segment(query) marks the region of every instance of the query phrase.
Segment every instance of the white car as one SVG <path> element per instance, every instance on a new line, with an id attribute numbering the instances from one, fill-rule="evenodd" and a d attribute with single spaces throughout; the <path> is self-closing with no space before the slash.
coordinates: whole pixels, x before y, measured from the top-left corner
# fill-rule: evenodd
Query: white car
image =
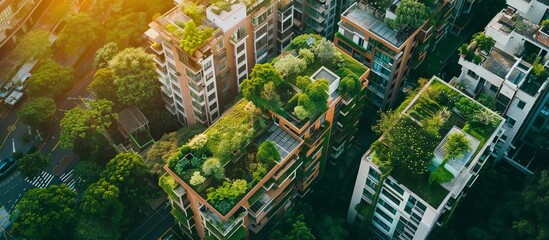
<path id="1" fill-rule="evenodd" d="M 6 96 L 10 94 L 14 87 L 14 84 L 11 82 L 10 82 L 6 84 L 0 89 L 0 100 L 4 99 Z"/>
<path id="2" fill-rule="evenodd" d="M 26 87 L 26 82 L 31 76 L 31 74 L 29 73 L 25 73 L 21 78 L 20 80 L 16 82 L 16 86 L 15 89 L 19 91 L 23 91 Z"/>

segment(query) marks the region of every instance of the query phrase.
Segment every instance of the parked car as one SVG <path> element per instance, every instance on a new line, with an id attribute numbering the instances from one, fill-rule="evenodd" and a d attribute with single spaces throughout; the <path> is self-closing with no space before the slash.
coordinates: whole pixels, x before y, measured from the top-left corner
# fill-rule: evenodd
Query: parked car
<path id="1" fill-rule="evenodd" d="M 4 100 L 5 104 L 9 107 L 13 107 L 23 99 L 24 95 L 24 93 L 20 91 L 16 90 L 13 90 Z"/>
<path id="2" fill-rule="evenodd" d="M 16 82 L 15 90 L 22 91 L 26 88 L 26 84 L 27 80 L 31 77 L 31 74 L 29 73 L 27 73 L 23 75 L 20 80 Z"/>
<path id="3" fill-rule="evenodd" d="M 0 99 L 3 99 L 10 94 L 14 87 L 14 83 L 10 82 L 9 82 L 3 86 L 0 90 Z"/>
<path id="4" fill-rule="evenodd" d="M 7 158 L 7 159 L 0 161 L 0 179 L 3 179 L 11 174 L 17 167 L 17 161 L 15 158 L 11 157 Z"/>

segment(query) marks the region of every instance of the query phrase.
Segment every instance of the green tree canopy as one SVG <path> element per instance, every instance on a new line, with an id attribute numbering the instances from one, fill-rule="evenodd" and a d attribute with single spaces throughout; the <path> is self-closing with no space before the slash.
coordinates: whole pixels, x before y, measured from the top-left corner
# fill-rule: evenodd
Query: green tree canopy
<path id="1" fill-rule="evenodd" d="M 75 238 L 79 240 L 87 240 L 108 239 L 115 240 L 120 239 L 121 235 L 121 230 L 118 224 L 114 224 L 110 221 L 88 216 L 81 216 L 77 224 Z"/>
<path id="2" fill-rule="evenodd" d="M 93 92 L 96 95 L 97 99 L 107 99 L 115 104 L 119 103 L 118 97 L 116 93 L 117 89 L 114 83 L 115 78 L 114 73 L 111 69 L 107 68 L 101 68 L 94 73 L 94 78 L 89 87 Z"/>
<path id="3" fill-rule="evenodd" d="M 123 220 L 123 205 L 119 198 L 120 191 L 116 186 L 108 182 L 104 179 L 100 179 L 100 180 L 90 185 L 86 190 L 82 199 L 82 203 L 81 208 L 83 214 L 90 215 L 97 217 L 101 219 L 107 219 L 113 223 L 118 223 Z"/>
<path id="4" fill-rule="evenodd" d="M 201 23 L 201 19 L 205 14 L 205 10 L 203 6 L 191 1 L 183 1 L 180 5 L 183 13 L 193 20 L 195 24 L 200 25 Z"/>
<path id="5" fill-rule="evenodd" d="M 307 225 L 307 224 L 302 221 L 298 221 L 294 223 L 293 222 L 291 231 L 284 237 L 284 240 L 312 240 L 316 239 L 311 230 Z"/>
<path id="6" fill-rule="evenodd" d="M 224 172 L 224 168 L 218 158 L 208 158 L 204 163 L 202 167 L 202 170 L 206 176 L 213 176 L 217 179 L 220 180 L 224 178 L 225 177 Z"/>
<path id="7" fill-rule="evenodd" d="M 148 23 L 147 14 L 143 12 L 134 12 L 126 15 L 115 21 L 114 26 L 107 31 L 106 42 L 116 42 L 121 49 L 129 47 L 137 47 L 143 40 L 142 36 L 144 32 L 148 29 Z"/>
<path id="8" fill-rule="evenodd" d="M 23 61 L 29 59 L 33 60 L 51 56 L 51 51 L 49 38 L 50 34 L 49 32 L 41 29 L 33 29 L 25 34 L 19 39 L 16 47 L 13 53 L 15 57 Z"/>
<path id="9" fill-rule="evenodd" d="M 396 18 L 393 25 L 397 30 L 403 30 L 407 28 L 414 30 L 424 24 L 427 19 L 429 15 L 428 8 L 422 3 L 415 0 L 402 0 L 400 4 L 396 10 Z"/>
<path id="10" fill-rule="evenodd" d="M 446 153 L 446 158 L 450 159 L 463 156 L 466 153 L 471 150 L 471 144 L 465 134 L 461 132 L 452 132 L 448 137 L 446 142 L 444 146 L 444 149 Z"/>
<path id="11" fill-rule="evenodd" d="M 155 142 L 151 147 L 147 153 L 146 163 L 148 166 L 151 173 L 161 174 L 164 173 L 163 166 L 167 164 L 167 160 L 174 154 L 179 151 L 179 147 L 184 144 L 188 142 L 192 137 L 198 134 L 203 132 L 206 128 L 201 124 L 198 124 L 182 128 L 175 132 L 164 134 L 160 140 Z"/>
<path id="12" fill-rule="evenodd" d="M 321 60 L 321 64 L 325 64 L 330 60 L 334 58 L 335 50 L 333 43 L 328 40 L 324 38 L 321 38 L 321 39 L 317 41 L 315 47 L 314 45 L 313 50 L 316 56 L 318 56 Z"/>
<path id="13" fill-rule="evenodd" d="M 71 231 L 73 227 L 76 216 L 76 193 L 65 185 L 52 185 L 46 188 L 34 188 L 28 191 L 17 205 L 14 215 L 15 219 L 13 226 L 13 231 L 21 237 L 28 239 L 42 239 L 46 236 L 53 239 L 66 239 Z"/>
<path id="14" fill-rule="evenodd" d="M 476 41 L 478 47 L 482 50 L 486 52 L 489 52 L 492 47 L 494 46 L 495 42 L 491 37 L 487 35 L 483 32 L 478 32 L 474 34 L 473 33 L 472 39 L 473 37 L 473 41 Z"/>
<path id="15" fill-rule="evenodd" d="M 145 51 L 141 48 L 126 48 L 117 54 L 109 63 L 109 68 L 113 70 L 115 78 L 114 83 L 116 87 L 116 93 L 121 104 L 128 106 L 134 105 L 141 108 L 152 102 L 152 98 L 159 95 L 159 91 L 156 68 L 155 64 L 153 60 L 153 55 L 145 53 Z"/>
<path id="16" fill-rule="evenodd" d="M 212 37 L 213 33 L 213 29 L 209 27 L 202 25 L 197 26 L 194 21 L 186 21 L 181 36 L 181 40 L 179 46 L 181 48 L 190 55 L 194 55 L 196 49 L 200 46 L 207 40 Z"/>
<path id="17" fill-rule="evenodd" d="M 34 97 L 39 97 L 43 96 L 48 97 L 60 97 L 70 89 L 74 80 L 73 75 L 73 69 L 69 67 L 65 67 L 61 66 L 52 59 L 48 58 L 41 61 L 36 69 L 33 74 L 28 81 L 28 94 Z"/>
<path id="18" fill-rule="evenodd" d="M 322 240 L 340 240 L 347 239 L 349 232 L 344 228 L 345 220 L 341 218 L 334 218 L 331 216 L 327 215 L 322 217 L 320 223 L 322 224 L 318 228 L 316 235 Z"/>
<path id="19" fill-rule="evenodd" d="M 40 152 L 33 152 L 35 153 L 26 154 L 20 159 L 18 161 L 19 169 L 22 175 L 31 179 L 39 175 L 42 171 L 44 169 L 48 166 L 49 162 L 49 160 L 48 155 L 46 155 Z"/>
<path id="20" fill-rule="evenodd" d="M 356 75 L 352 76 L 347 76 L 341 79 L 340 83 L 338 87 L 338 92 L 343 95 L 354 96 L 356 96 L 361 90 L 362 85 L 360 81 Z"/>
<path id="21" fill-rule="evenodd" d="M 149 182 L 145 180 L 147 176 L 148 169 L 141 156 L 134 153 L 119 153 L 116 157 L 109 161 L 105 169 L 100 176 L 120 189 L 120 194 L 122 202 L 128 207 L 128 210 L 134 211 L 140 206 L 144 204 L 151 198 Z"/>
<path id="22" fill-rule="evenodd" d="M 280 161 L 280 155 L 278 151 L 274 142 L 269 140 L 265 141 L 260 145 L 256 154 L 256 159 L 267 166 L 271 166 L 274 165 L 275 161 Z"/>
<path id="23" fill-rule="evenodd" d="M 205 177 L 201 175 L 200 171 L 194 171 L 194 172 L 189 181 L 192 186 L 197 186 L 203 184 L 206 179 Z"/>
<path id="24" fill-rule="evenodd" d="M 99 165 L 92 161 L 81 160 L 75 165 L 74 172 L 74 177 L 80 180 L 76 182 L 77 189 L 82 190 L 86 189 L 89 185 L 99 180 L 102 169 Z"/>
<path id="25" fill-rule="evenodd" d="M 256 64 L 253 68 L 249 78 L 243 81 L 241 85 L 241 89 L 244 96 L 247 100 L 252 101 L 255 105 L 261 109 L 277 109 L 280 105 L 280 100 L 276 91 L 277 87 L 283 82 L 281 75 L 272 64 L 268 63 L 264 64 Z"/>
<path id="26" fill-rule="evenodd" d="M 112 124 L 113 119 L 117 118 L 117 114 L 112 112 L 112 102 L 104 99 L 88 101 L 89 108 L 83 108 L 78 106 L 68 111 L 60 122 L 61 130 L 60 139 L 61 137 L 61 147 L 65 148 L 69 148 L 73 147 L 75 139 L 80 138 L 85 138 L 87 134 L 101 133 Z"/>
<path id="27" fill-rule="evenodd" d="M 69 16 L 66 20 L 66 24 L 60 32 L 59 31 L 58 37 L 54 44 L 55 44 L 56 48 L 61 49 L 65 53 L 73 55 L 78 53 L 81 48 L 86 46 L 92 43 L 98 39 L 98 35 L 101 30 L 99 23 L 90 15 L 86 13 L 79 13 Z"/>
<path id="28" fill-rule="evenodd" d="M 98 70 L 103 68 L 107 68 L 108 66 L 109 61 L 120 51 L 117 43 L 115 42 L 109 42 L 96 51 L 93 64 L 94 68 Z"/>
<path id="29" fill-rule="evenodd" d="M 48 121 L 55 113 L 57 109 L 55 102 L 50 98 L 36 98 L 31 100 L 17 113 L 20 118 L 22 122 L 32 127 L 37 128 L 45 126 Z"/>

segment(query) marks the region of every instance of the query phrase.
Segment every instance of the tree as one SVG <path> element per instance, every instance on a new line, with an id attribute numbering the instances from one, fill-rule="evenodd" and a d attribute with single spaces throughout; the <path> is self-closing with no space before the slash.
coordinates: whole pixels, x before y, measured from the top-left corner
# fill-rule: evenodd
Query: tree
<path id="1" fill-rule="evenodd" d="M 474 34 L 473 34 L 472 38 L 477 44 L 477 45 L 482 51 L 489 52 L 493 46 L 494 46 L 495 42 L 491 37 L 487 35 L 483 32 L 478 32 Z"/>
<path id="2" fill-rule="evenodd" d="M 201 19 L 204 15 L 204 7 L 193 2 L 189 1 L 184 1 L 184 2 L 180 4 L 182 12 L 187 16 L 193 20 L 195 24 L 200 25 L 201 23 Z"/>
<path id="3" fill-rule="evenodd" d="M 339 94 L 351 96 L 356 96 L 361 90 L 361 85 L 362 85 L 360 81 L 356 75 L 354 76 L 356 77 L 348 76 L 342 78 L 338 87 Z"/>
<path id="4" fill-rule="evenodd" d="M 318 228 L 317 234 L 316 235 L 320 237 L 321 240 L 341 240 L 346 239 L 348 235 L 348 231 L 344 228 L 345 220 L 341 218 L 334 218 L 328 215 L 322 217 L 321 224 Z"/>
<path id="5" fill-rule="evenodd" d="M 98 218 L 107 220 L 113 223 L 118 223 L 123 220 L 123 205 L 119 199 L 120 190 L 114 185 L 108 182 L 104 179 L 100 179 L 100 180 L 90 185 L 86 190 L 82 199 L 82 203 L 81 208 L 83 214 L 98 217 Z"/>
<path id="6" fill-rule="evenodd" d="M 309 76 L 298 76 L 296 79 L 296 86 L 303 91 L 305 91 L 307 88 L 312 82 Z"/>
<path id="7" fill-rule="evenodd" d="M 36 98 L 29 101 L 17 114 L 20 118 L 22 122 L 34 128 L 44 127 L 48 121 L 55 113 L 57 109 L 55 102 L 50 98 Z"/>
<path id="8" fill-rule="evenodd" d="M 78 53 L 81 48 L 86 46 L 94 42 L 98 39 L 98 35 L 101 29 L 99 23 L 90 15 L 86 13 L 78 13 L 71 16 L 66 19 L 66 24 L 60 32 L 59 31 L 58 37 L 54 44 L 57 49 L 61 49 L 65 53 L 73 55 Z"/>
<path id="9" fill-rule="evenodd" d="M 77 225 L 75 237 L 79 240 L 88 240 L 107 239 L 116 240 L 121 237 L 121 232 L 119 224 L 113 223 L 109 221 L 104 220 L 93 217 L 86 216 L 82 216 L 79 220 Z"/>
<path id="10" fill-rule="evenodd" d="M 427 19 L 429 15 L 428 8 L 422 3 L 415 0 L 402 0 L 400 4 L 396 10 L 396 19 L 394 20 L 393 27 L 400 31 L 408 28 L 409 29 L 414 30 L 424 24 Z"/>
<path id="11" fill-rule="evenodd" d="M 241 195 L 246 192 L 247 184 L 246 180 L 238 179 L 231 182 L 224 181 L 222 185 L 215 189 L 211 188 L 208 189 L 207 192 L 208 201 L 219 202 L 227 199 L 231 201 L 235 199 Z"/>
<path id="12" fill-rule="evenodd" d="M 114 83 L 116 87 L 117 96 L 121 104 L 128 106 L 134 105 L 141 108 L 147 106 L 148 102 L 152 102 L 153 97 L 160 93 L 157 81 L 157 74 L 154 61 L 152 60 L 153 56 L 151 54 L 147 54 L 142 48 L 126 48 L 117 54 L 109 63 L 109 67 L 113 70 L 115 78 Z"/>
<path id="13" fill-rule="evenodd" d="M 261 93 L 261 97 L 270 101 L 274 100 L 277 96 L 276 89 L 273 82 L 268 82 L 262 87 L 264 87 L 263 91 Z"/>
<path id="14" fill-rule="evenodd" d="M 120 153 L 108 163 L 105 169 L 100 176 L 120 189 L 120 197 L 123 203 L 131 213 L 134 211 L 140 206 L 146 203 L 152 197 L 150 193 L 150 183 L 144 180 L 147 176 L 147 167 L 141 156 L 135 153 Z"/>
<path id="15" fill-rule="evenodd" d="M 102 169 L 99 165 L 91 161 L 81 160 L 75 165 L 74 172 L 74 178 L 79 179 L 76 183 L 77 189 L 82 190 L 86 189 L 89 185 L 99 180 Z"/>
<path id="16" fill-rule="evenodd" d="M 119 101 L 116 92 L 116 87 L 114 84 L 114 80 L 115 78 L 114 73 L 111 69 L 107 68 L 98 69 L 94 75 L 94 80 L 90 83 L 89 87 L 93 92 L 96 95 L 97 99 L 106 99 L 114 103 L 118 103 Z"/>
<path id="17" fill-rule="evenodd" d="M 310 113 L 302 106 L 299 105 L 299 106 L 294 107 L 294 109 L 293 113 L 298 119 L 302 121 L 303 120 L 308 117 L 309 117 Z"/>
<path id="18" fill-rule="evenodd" d="M 76 218 L 76 193 L 65 185 L 52 185 L 46 188 L 34 188 L 28 191 L 17 205 L 14 216 L 15 220 L 13 226 L 13 231 L 21 237 L 29 239 L 43 239 L 45 236 L 53 239 L 66 239 L 70 232 L 69 230 L 73 228 L 73 223 Z"/>
<path id="19" fill-rule="evenodd" d="M 142 12 L 133 12 L 126 15 L 117 20 L 112 28 L 107 32 L 106 41 L 109 42 L 116 42 L 121 49 L 129 47 L 135 47 L 139 45 L 143 40 L 142 35 L 148 28 L 148 21 L 146 13 Z"/>
<path id="20" fill-rule="evenodd" d="M 284 240 L 312 240 L 316 239 L 312 233 L 310 228 L 303 222 L 302 221 L 298 221 L 293 224 L 292 223 L 292 228 L 290 232 L 284 237 Z"/>
<path id="21" fill-rule="evenodd" d="M 324 64 L 329 60 L 333 58 L 335 52 L 335 48 L 332 42 L 329 41 L 324 38 L 323 38 L 319 40 L 313 48 L 313 50 L 316 56 L 317 56 L 321 59 L 321 63 Z"/>
<path id="22" fill-rule="evenodd" d="M 276 161 L 280 161 L 280 155 L 278 151 L 274 142 L 269 140 L 266 140 L 260 145 L 256 154 L 256 159 L 260 162 L 267 166 L 272 166 L 275 162 Z"/>
<path id="23" fill-rule="evenodd" d="M 28 32 L 19 39 L 16 47 L 13 53 L 16 58 L 22 61 L 28 60 L 34 60 L 42 58 L 51 56 L 51 51 L 49 38 L 50 34 L 49 32 L 41 29 L 33 29 Z"/>
<path id="24" fill-rule="evenodd" d="M 213 33 L 213 28 L 202 25 L 197 26 L 194 21 L 186 21 L 182 33 L 181 40 L 179 46 L 181 48 L 190 55 L 193 56 L 197 48 L 205 42 L 208 39 L 212 37 Z"/>
<path id="25" fill-rule="evenodd" d="M 250 119 L 251 127 L 254 128 L 255 116 L 261 113 L 261 109 L 257 108 L 253 103 L 253 102 L 249 101 L 244 108 L 244 111 L 248 114 Z"/>
<path id="26" fill-rule="evenodd" d="M 197 186 L 202 184 L 207 179 L 204 176 L 203 177 L 199 171 L 195 171 L 189 181 L 192 186 Z"/>
<path id="27" fill-rule="evenodd" d="M 224 172 L 224 168 L 218 158 L 208 158 L 204 163 L 202 167 L 202 170 L 206 176 L 213 176 L 217 179 L 220 180 L 224 178 L 225 177 Z"/>
<path id="28" fill-rule="evenodd" d="M 70 148 L 74 146 L 75 139 L 80 138 L 85 138 L 87 134 L 101 133 L 112 124 L 113 119 L 117 118 L 117 114 L 112 112 L 112 102 L 104 99 L 92 100 L 87 102 L 88 108 L 83 108 L 78 106 L 68 111 L 60 122 L 61 130 L 60 139 L 61 137 L 61 147 L 66 148 Z"/>
<path id="29" fill-rule="evenodd" d="M 167 160 L 174 154 L 179 151 L 179 147 L 184 144 L 188 142 L 192 137 L 198 134 L 203 132 L 206 128 L 201 124 L 197 124 L 191 126 L 182 128 L 175 132 L 164 134 L 160 140 L 155 142 L 148 151 L 147 154 L 146 163 L 149 167 L 149 172 L 159 174 L 164 173 L 163 166 L 167 164 Z"/>
<path id="30" fill-rule="evenodd" d="M 314 53 L 308 48 L 303 48 L 299 50 L 299 56 L 305 61 L 307 65 L 314 63 L 315 59 L 314 60 L 315 56 Z"/>
<path id="31" fill-rule="evenodd" d="M 451 159 L 462 156 L 466 153 L 471 150 L 471 144 L 468 139 L 466 135 L 462 132 L 454 132 L 450 134 L 449 135 L 446 142 L 444 146 L 444 150 L 446 153 L 446 157 L 447 159 Z"/>
<path id="32" fill-rule="evenodd" d="M 290 55 L 285 55 L 287 56 L 282 57 L 275 62 L 274 66 L 280 73 L 283 77 L 293 74 L 296 74 L 301 72 L 307 68 L 307 63 L 304 59 L 295 57 L 296 56 Z"/>
<path id="33" fill-rule="evenodd" d="M 73 75 L 73 69 L 69 67 L 64 67 L 57 64 L 53 59 L 48 58 L 41 61 L 38 66 L 33 75 L 30 77 L 28 85 L 28 92 L 30 96 L 37 97 L 60 97 L 70 89 L 74 80 Z"/>
<path id="34" fill-rule="evenodd" d="M 35 153 L 26 154 L 20 159 L 18 161 L 19 169 L 21 173 L 24 177 L 29 177 L 27 178 L 32 179 L 37 176 L 47 167 L 49 163 L 49 156 L 39 152 L 33 152 Z"/>
<path id="35" fill-rule="evenodd" d="M 120 51 L 117 43 L 115 42 L 109 42 L 96 51 L 93 64 L 94 68 L 98 70 L 103 68 L 107 68 L 108 66 L 109 61 Z"/>
<path id="36" fill-rule="evenodd" d="M 523 205 L 518 205 L 524 207 L 524 211 L 522 211 L 518 219 L 513 222 L 513 229 L 518 232 L 519 236 L 523 239 L 547 239 L 549 236 L 549 198 L 546 196 L 549 191 L 549 170 L 543 170 L 536 176 L 530 182 L 522 191 L 520 199 Z"/>

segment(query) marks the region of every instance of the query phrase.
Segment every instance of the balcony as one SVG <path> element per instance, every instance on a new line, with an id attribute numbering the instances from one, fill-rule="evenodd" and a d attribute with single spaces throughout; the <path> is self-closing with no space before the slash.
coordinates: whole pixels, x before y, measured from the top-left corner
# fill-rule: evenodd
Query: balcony
<path id="1" fill-rule="evenodd" d="M 541 27 L 535 35 L 535 39 L 542 44 L 548 47 L 549 47 L 549 28 L 547 27 L 543 27 L 542 29 Z"/>

